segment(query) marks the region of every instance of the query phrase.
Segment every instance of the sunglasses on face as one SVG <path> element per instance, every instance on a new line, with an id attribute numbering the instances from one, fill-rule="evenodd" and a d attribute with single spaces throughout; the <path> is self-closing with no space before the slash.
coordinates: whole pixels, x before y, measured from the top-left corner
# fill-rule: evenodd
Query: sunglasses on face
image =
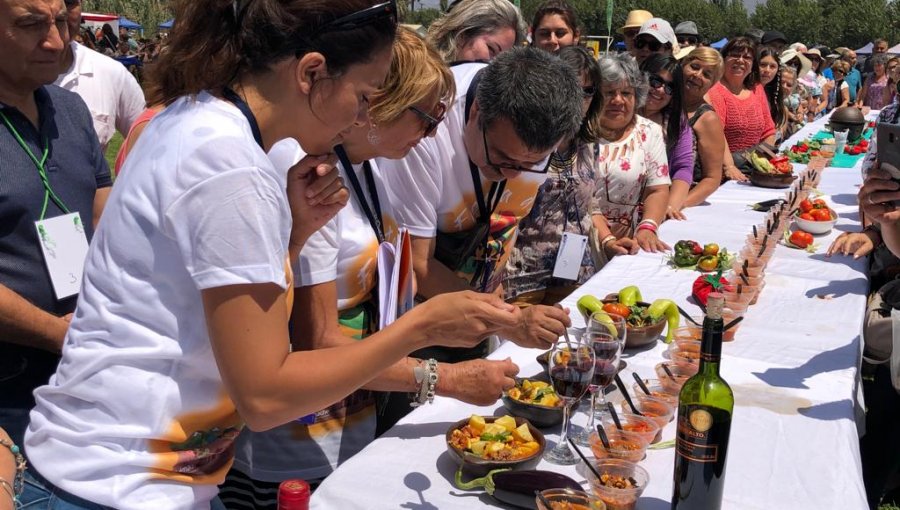
<path id="1" fill-rule="evenodd" d="M 664 44 L 655 39 L 649 38 L 637 38 L 634 44 L 636 49 L 641 49 L 648 48 L 652 52 L 658 52 L 662 48 Z"/>
<path id="2" fill-rule="evenodd" d="M 657 75 L 651 74 L 648 79 L 650 88 L 657 89 L 663 88 L 665 93 L 668 95 L 672 95 L 673 91 L 673 83 L 665 80 Z"/>
<path id="3" fill-rule="evenodd" d="M 425 124 L 424 137 L 429 137 L 434 133 L 439 125 L 444 119 L 446 111 L 446 105 L 443 103 L 438 103 L 438 112 L 436 116 L 433 116 L 415 106 L 410 106 L 408 109 L 417 115 Z"/>
<path id="4" fill-rule="evenodd" d="M 378 4 L 345 16 L 338 18 L 323 25 L 318 31 L 319 34 L 332 31 L 339 31 L 357 29 L 368 25 L 385 18 L 389 18 L 396 24 L 398 10 L 395 0 L 390 1 Z"/>
<path id="5" fill-rule="evenodd" d="M 681 45 L 697 45 L 698 41 L 696 37 L 687 36 L 685 37 L 678 37 L 678 43 Z"/>
<path id="6" fill-rule="evenodd" d="M 482 128 L 483 141 L 484 147 L 485 157 L 487 165 L 499 172 L 503 169 L 519 172 L 536 173 L 542 174 L 547 173 L 550 165 L 550 154 L 542 160 L 536 163 L 523 166 L 511 163 L 493 163 L 490 157 L 491 151 L 488 144 L 486 133 L 486 129 Z"/>
<path id="7" fill-rule="evenodd" d="M 632 39 L 637 36 L 638 32 L 639 34 L 639 29 L 628 29 L 623 31 L 623 35 L 627 38 L 631 38 Z"/>

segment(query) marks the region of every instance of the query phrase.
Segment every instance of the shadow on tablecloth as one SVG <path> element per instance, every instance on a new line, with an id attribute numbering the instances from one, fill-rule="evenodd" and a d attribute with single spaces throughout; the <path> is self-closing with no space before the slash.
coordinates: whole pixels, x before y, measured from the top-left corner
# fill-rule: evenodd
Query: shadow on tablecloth
<path id="1" fill-rule="evenodd" d="M 854 340 L 835 349 L 822 352 L 809 359 L 806 363 L 794 368 L 770 368 L 763 372 L 752 372 L 756 377 L 771 386 L 785 388 L 808 389 L 805 381 L 818 374 L 847 369 L 852 367 L 847 365 L 848 361 L 854 363 L 859 356 L 858 335 Z"/>

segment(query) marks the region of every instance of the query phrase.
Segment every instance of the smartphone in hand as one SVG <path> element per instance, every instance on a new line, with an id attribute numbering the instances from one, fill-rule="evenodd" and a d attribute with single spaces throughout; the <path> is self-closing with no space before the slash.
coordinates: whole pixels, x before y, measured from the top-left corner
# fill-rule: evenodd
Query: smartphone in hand
<path id="1" fill-rule="evenodd" d="M 877 157 L 882 167 L 889 171 L 895 181 L 900 182 L 900 124 L 895 123 L 879 122 L 876 127 L 877 145 Z M 894 168 L 886 167 L 885 162 Z"/>

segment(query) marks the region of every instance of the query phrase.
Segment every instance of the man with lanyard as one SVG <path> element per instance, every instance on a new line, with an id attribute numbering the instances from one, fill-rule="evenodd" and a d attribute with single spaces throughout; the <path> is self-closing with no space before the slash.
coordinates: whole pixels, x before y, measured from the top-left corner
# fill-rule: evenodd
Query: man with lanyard
<path id="1" fill-rule="evenodd" d="M 66 10 L 62 0 L 0 0 L 0 45 L 4 50 L 4 58 L 0 59 L 0 195 L 0 225 L 4 226 L 0 240 L 0 383 L 0 425 L 8 431 L 15 443 L 21 444 L 27 422 L 27 413 L 34 405 L 32 390 L 46 383 L 56 368 L 70 317 L 75 308 L 77 295 L 63 290 L 67 282 L 61 281 L 50 258 L 68 259 L 74 252 L 85 251 L 110 190 L 111 179 L 85 104 L 77 95 L 49 84 L 57 77 L 67 35 Z M 57 227 L 59 218 L 65 220 L 66 234 L 81 234 L 81 241 L 69 243 Z M 80 282 L 80 273 L 69 276 Z"/>
<path id="2" fill-rule="evenodd" d="M 546 180 L 550 156 L 562 139 L 577 130 L 581 120 L 581 87 L 572 70 L 556 56 L 534 48 L 515 48 L 499 55 L 490 64 L 466 63 L 452 67 L 458 96 L 434 138 L 423 139 L 403 160 L 379 161 L 380 172 L 399 222 L 408 229 L 412 237 L 414 266 L 420 296 L 425 298 L 452 291 L 474 289 L 483 292 L 502 292 L 501 276 L 515 238 L 518 221 L 529 213 L 540 185 Z M 536 306 L 526 309 L 520 326 L 500 335 L 523 346 L 545 348 L 556 341 L 570 323 L 567 313 L 556 307 Z M 440 361 L 457 361 L 485 356 L 487 347 L 485 343 L 473 350 L 449 352 L 426 353 Z"/>

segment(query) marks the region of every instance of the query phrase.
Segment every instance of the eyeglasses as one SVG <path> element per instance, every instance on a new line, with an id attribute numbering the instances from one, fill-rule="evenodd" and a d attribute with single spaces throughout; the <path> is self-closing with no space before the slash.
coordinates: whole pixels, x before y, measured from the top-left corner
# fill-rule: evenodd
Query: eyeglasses
<path id="1" fill-rule="evenodd" d="M 650 38 L 637 38 L 634 43 L 636 49 L 642 49 L 648 47 L 651 52 L 657 52 L 663 47 L 664 43 L 662 43 L 657 40 Z"/>
<path id="2" fill-rule="evenodd" d="M 591 98 L 596 94 L 597 88 L 594 84 L 589 86 L 583 86 L 582 88 L 582 92 L 583 98 L 588 99 L 586 98 Z"/>
<path id="3" fill-rule="evenodd" d="M 417 115 L 425 124 L 424 137 L 429 137 L 435 132 L 440 123 L 444 120 L 446 111 L 446 105 L 442 102 L 438 104 L 438 112 L 436 116 L 433 116 L 415 106 L 410 106 L 408 109 Z"/>
<path id="4" fill-rule="evenodd" d="M 547 172 L 550 166 L 551 155 L 549 154 L 542 160 L 529 166 L 521 166 L 516 164 L 508 163 L 497 164 L 491 161 L 490 152 L 486 135 L 486 129 L 482 127 L 483 142 L 484 146 L 485 158 L 488 166 L 492 167 L 498 172 L 502 169 L 512 170 L 518 172 L 523 172 L 543 174 Z"/>
<path id="5" fill-rule="evenodd" d="M 730 53 L 725 57 L 736 60 L 741 60 L 749 62 L 753 62 L 754 56 L 750 53 Z"/>
<path id="6" fill-rule="evenodd" d="M 673 82 L 665 80 L 658 75 L 654 74 L 651 74 L 648 79 L 650 88 L 656 89 L 663 88 L 665 93 L 668 95 L 672 95 L 674 90 L 673 86 Z"/>
<path id="7" fill-rule="evenodd" d="M 625 29 L 627 30 L 623 30 L 623 35 L 628 38 L 633 38 L 637 36 L 639 32 L 639 29 Z"/>
<path id="8" fill-rule="evenodd" d="M 398 12 L 395 0 L 390 0 L 333 20 L 323 25 L 318 31 L 319 34 L 326 32 L 348 30 L 360 28 L 373 23 L 384 18 L 390 18 L 393 23 L 396 23 L 397 13 Z"/>
<path id="9" fill-rule="evenodd" d="M 685 36 L 683 37 L 678 37 L 677 39 L 679 44 L 682 45 L 697 45 L 699 40 L 695 37 L 691 36 Z"/>

